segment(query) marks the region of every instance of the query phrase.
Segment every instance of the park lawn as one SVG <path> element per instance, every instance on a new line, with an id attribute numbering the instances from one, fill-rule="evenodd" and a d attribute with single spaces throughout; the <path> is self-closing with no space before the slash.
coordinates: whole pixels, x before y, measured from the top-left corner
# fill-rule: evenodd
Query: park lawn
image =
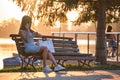
<path id="1" fill-rule="evenodd" d="M 91 70 L 120 70 L 120 63 L 118 64 L 114 64 L 108 63 L 110 64 L 103 65 L 97 64 L 99 65 L 93 64 L 92 63 L 91 68 L 89 68 L 86 66 L 81 66 L 83 67 L 76 65 L 78 64 L 66 64 L 64 65 L 66 69 L 66 71 L 78 71 Z M 0 70 L 0 72 L 22 72 L 20 71 L 25 72 L 36 72 L 36 70 L 35 70 L 31 67 L 30 66 L 26 69 L 22 70 L 20 70 L 20 66 L 8 66 L 4 68 L 5 69 Z M 37 71 L 41 71 L 42 67 L 43 66 L 36 66 Z M 49 66 L 52 68 L 50 64 Z"/>

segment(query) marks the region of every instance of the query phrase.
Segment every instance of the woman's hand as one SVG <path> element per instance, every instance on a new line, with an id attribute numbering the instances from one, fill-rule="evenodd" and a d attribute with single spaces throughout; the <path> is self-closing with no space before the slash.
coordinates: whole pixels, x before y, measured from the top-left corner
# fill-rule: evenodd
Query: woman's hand
<path id="1" fill-rule="evenodd" d="M 41 34 L 37 32 L 33 32 L 34 37 L 35 36 L 37 36 L 41 37 Z"/>
<path id="2" fill-rule="evenodd" d="M 27 23 L 25 26 L 26 30 L 29 30 L 30 25 Z"/>

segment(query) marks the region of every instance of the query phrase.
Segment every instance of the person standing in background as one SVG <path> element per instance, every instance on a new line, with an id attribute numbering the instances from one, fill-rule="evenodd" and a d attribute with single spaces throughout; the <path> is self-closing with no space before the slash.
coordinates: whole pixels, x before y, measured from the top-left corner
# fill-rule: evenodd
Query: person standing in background
<path id="1" fill-rule="evenodd" d="M 117 43 L 116 38 L 114 34 L 106 34 L 106 35 L 108 42 L 108 47 L 112 47 L 112 57 L 115 57 L 115 52 L 117 48 Z M 108 25 L 107 30 L 107 32 L 112 32 L 112 26 L 110 25 Z"/>

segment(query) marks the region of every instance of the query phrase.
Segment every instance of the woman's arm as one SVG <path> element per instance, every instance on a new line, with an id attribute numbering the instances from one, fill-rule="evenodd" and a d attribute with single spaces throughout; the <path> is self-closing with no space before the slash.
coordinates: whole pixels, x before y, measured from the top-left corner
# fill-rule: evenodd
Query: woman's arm
<path id="1" fill-rule="evenodd" d="M 29 33 L 22 30 L 21 29 L 19 33 L 23 40 L 27 42 L 29 41 Z"/>
<path id="2" fill-rule="evenodd" d="M 30 29 L 29 30 L 30 25 L 28 24 L 25 25 L 26 30 L 25 31 L 21 30 L 20 29 L 20 33 L 19 33 L 22 38 L 27 42 L 29 41 L 29 37 Z"/>
<path id="3" fill-rule="evenodd" d="M 41 34 L 37 32 L 33 32 L 33 35 L 36 36 L 41 37 Z"/>
<path id="4" fill-rule="evenodd" d="M 34 34 L 32 35 L 35 36 L 41 37 L 41 34 L 37 32 L 35 32 L 35 31 L 31 29 L 30 31 Z"/>

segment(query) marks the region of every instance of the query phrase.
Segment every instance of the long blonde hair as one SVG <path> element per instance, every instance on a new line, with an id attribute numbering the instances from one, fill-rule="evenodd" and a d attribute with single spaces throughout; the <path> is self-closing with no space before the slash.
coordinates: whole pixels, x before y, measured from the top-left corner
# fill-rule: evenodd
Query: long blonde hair
<path id="1" fill-rule="evenodd" d="M 32 22 L 32 18 L 30 16 L 24 15 L 26 16 L 23 16 L 20 27 L 20 30 L 26 30 L 25 26 L 27 23 L 31 23 Z"/>

